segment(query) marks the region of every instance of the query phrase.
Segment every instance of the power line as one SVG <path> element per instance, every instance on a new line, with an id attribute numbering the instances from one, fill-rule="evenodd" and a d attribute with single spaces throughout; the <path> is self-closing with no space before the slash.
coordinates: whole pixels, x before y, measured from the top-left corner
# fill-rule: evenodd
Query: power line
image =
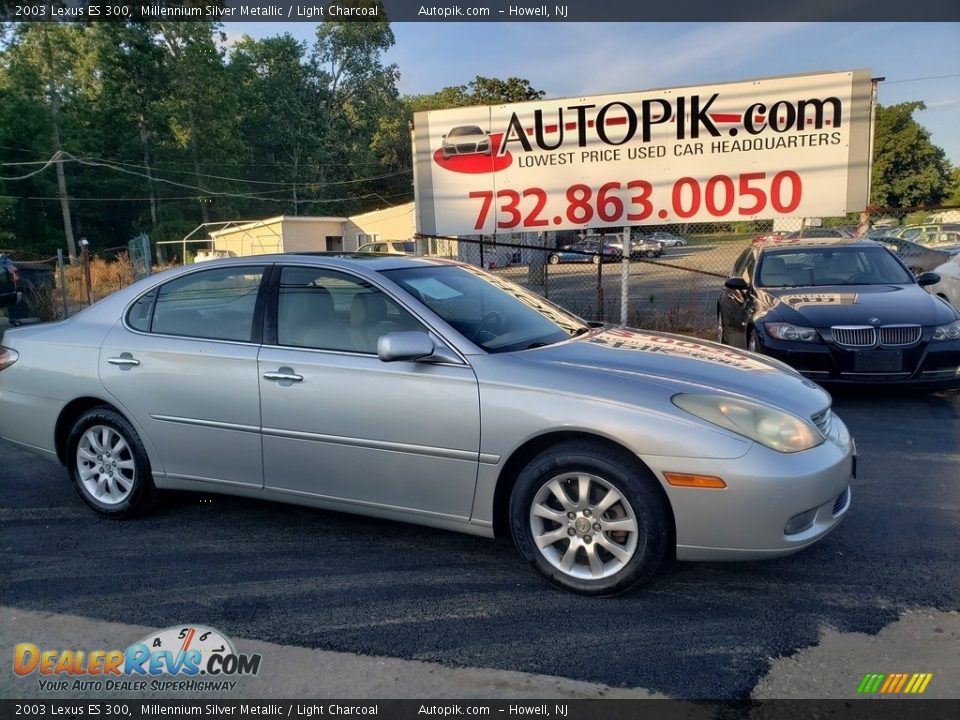
<path id="1" fill-rule="evenodd" d="M 884 85 L 914 82 L 942 79 L 946 79 L 960 77 L 960 73 L 943 75 L 922 77 L 889 81 L 884 81 Z"/>

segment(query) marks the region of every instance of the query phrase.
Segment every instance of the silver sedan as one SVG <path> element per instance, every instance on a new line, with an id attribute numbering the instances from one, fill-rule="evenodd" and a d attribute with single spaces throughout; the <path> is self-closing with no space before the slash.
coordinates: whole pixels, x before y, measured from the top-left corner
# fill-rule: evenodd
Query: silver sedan
<path id="1" fill-rule="evenodd" d="M 164 272 L 123 289 L 64 322 L 9 330 L 0 349 L 0 437 L 65 464 L 81 499 L 100 515 L 123 519 L 146 512 L 162 488 L 220 492 L 401 520 L 485 536 L 511 534 L 522 556 L 550 581 L 572 591 L 595 595 L 616 593 L 650 577 L 668 556 L 686 560 L 741 560 L 782 556 L 816 543 L 837 525 L 849 509 L 854 444 L 825 391 L 775 360 L 688 337 L 589 325 L 536 295 L 473 267 L 429 258 L 279 255 L 220 260 Z"/>

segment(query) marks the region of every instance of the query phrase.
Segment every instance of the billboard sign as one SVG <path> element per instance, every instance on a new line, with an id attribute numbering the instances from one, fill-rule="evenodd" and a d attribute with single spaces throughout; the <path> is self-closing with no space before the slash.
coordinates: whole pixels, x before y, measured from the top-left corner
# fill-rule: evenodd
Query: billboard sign
<path id="1" fill-rule="evenodd" d="M 425 234 L 468 235 L 687 222 L 722 222 L 783 217 L 833 216 L 864 209 L 868 199 L 871 134 L 871 81 L 868 69 L 569 99 L 540 100 L 494 107 L 480 106 L 416 113 L 413 143 L 418 231 Z"/>

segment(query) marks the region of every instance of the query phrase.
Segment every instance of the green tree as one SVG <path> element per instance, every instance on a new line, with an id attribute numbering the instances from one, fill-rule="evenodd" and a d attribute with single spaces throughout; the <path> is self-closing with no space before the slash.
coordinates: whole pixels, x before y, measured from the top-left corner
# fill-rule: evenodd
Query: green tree
<path id="1" fill-rule="evenodd" d="M 230 69 L 236 76 L 243 99 L 242 131 L 244 136 L 255 140 L 252 149 L 254 162 L 270 169 L 271 179 L 290 189 L 293 213 L 298 215 L 304 186 L 313 180 L 308 166 L 309 158 L 317 154 L 321 122 L 319 110 L 321 103 L 315 61 L 303 59 L 307 48 L 288 34 L 256 41 L 247 36 L 234 46 L 230 61 Z"/>
<path id="2" fill-rule="evenodd" d="M 931 142 L 929 132 L 913 119 L 913 112 L 925 109 L 923 102 L 909 102 L 890 106 L 878 106 L 876 114 L 874 154 L 872 176 L 871 205 L 883 207 L 904 207 L 940 204 L 950 191 L 951 185 L 950 168 L 943 150 Z"/>
<path id="3" fill-rule="evenodd" d="M 380 194 L 383 184 L 378 181 L 355 182 L 359 179 L 383 176 L 382 157 L 389 156 L 392 145 L 385 135 L 395 136 L 396 124 L 382 123 L 382 119 L 398 115 L 402 110 L 396 85 L 399 79 L 397 65 L 385 65 L 381 55 L 395 43 L 392 31 L 387 22 L 325 22 L 318 29 L 310 60 L 315 63 L 320 97 L 319 120 L 320 147 L 315 159 L 315 194 L 318 201 L 328 200 L 322 207 L 340 214 L 362 206 L 363 200 Z M 331 200 L 342 200 L 354 197 L 355 201 L 329 205 Z"/>
<path id="4" fill-rule="evenodd" d="M 960 167 L 957 167 L 952 170 L 951 176 L 952 182 L 951 193 L 945 200 L 944 204 L 951 206 L 960 206 Z"/>

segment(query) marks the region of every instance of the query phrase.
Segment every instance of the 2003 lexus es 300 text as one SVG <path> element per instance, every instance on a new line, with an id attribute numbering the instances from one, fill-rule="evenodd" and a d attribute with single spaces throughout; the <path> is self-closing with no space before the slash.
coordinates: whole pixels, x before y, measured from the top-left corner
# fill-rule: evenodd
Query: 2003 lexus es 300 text
<path id="1" fill-rule="evenodd" d="M 651 576 L 668 555 L 691 560 L 737 560 L 779 556 L 807 547 L 835 528 L 849 508 L 854 445 L 825 391 L 776 360 L 689 337 L 591 326 L 532 293 L 473 267 L 429 258 L 277 255 L 229 259 L 167 271 L 125 288 L 64 322 L 10 329 L 0 350 L 0 436 L 64 463 L 83 501 L 100 514 L 123 519 L 146 511 L 159 488 L 216 491 L 413 522 L 481 535 L 511 533 L 522 556 L 556 585 L 585 594 L 614 594 Z"/>

